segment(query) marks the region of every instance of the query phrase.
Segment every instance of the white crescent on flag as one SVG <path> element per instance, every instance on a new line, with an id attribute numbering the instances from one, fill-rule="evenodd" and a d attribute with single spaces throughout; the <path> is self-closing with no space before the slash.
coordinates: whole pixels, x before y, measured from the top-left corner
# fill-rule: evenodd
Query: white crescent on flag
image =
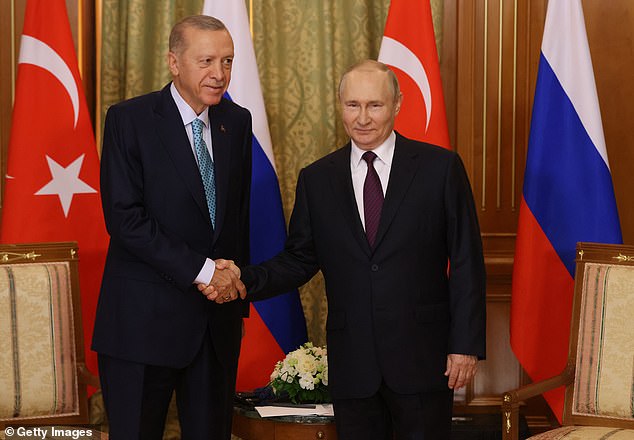
<path id="1" fill-rule="evenodd" d="M 42 41 L 27 35 L 23 35 L 21 39 L 21 45 L 18 63 L 31 64 L 42 68 L 50 72 L 62 85 L 68 94 L 72 104 L 74 113 L 74 122 L 73 127 L 75 128 L 77 124 L 79 111 L 79 96 L 77 86 L 74 78 L 70 69 L 64 60 L 52 48 Z"/>
<path id="2" fill-rule="evenodd" d="M 426 111 L 426 131 L 430 122 L 432 107 L 432 102 L 431 89 L 428 77 L 422 64 L 416 55 L 407 47 L 398 41 L 386 36 L 383 36 L 379 54 L 378 60 L 386 64 L 398 68 L 411 77 L 418 87 L 423 97 Z"/>

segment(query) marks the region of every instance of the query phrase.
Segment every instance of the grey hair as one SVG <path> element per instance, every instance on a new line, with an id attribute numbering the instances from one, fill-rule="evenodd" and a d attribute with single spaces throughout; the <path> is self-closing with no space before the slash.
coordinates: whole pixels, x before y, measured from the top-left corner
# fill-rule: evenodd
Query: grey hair
<path id="1" fill-rule="evenodd" d="M 186 28 L 193 28 L 201 30 L 218 31 L 224 30 L 228 31 L 224 23 L 220 20 L 214 17 L 206 15 L 193 15 L 186 17 L 174 25 L 169 36 L 169 51 L 175 53 L 181 51 L 185 43 L 184 32 Z"/>
<path id="2" fill-rule="evenodd" d="M 342 75 L 341 78 L 338 89 L 338 97 L 341 98 L 345 79 L 348 74 L 353 71 L 374 71 L 385 72 L 388 77 L 390 87 L 393 93 L 394 100 L 397 101 L 401 93 L 398 80 L 394 72 L 384 63 L 371 59 L 367 59 L 358 62 L 348 67 Z"/>

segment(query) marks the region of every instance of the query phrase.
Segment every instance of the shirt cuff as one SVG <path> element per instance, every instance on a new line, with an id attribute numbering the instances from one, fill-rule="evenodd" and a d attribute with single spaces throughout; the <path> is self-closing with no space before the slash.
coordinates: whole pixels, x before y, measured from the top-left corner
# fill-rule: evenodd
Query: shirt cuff
<path id="1" fill-rule="evenodd" d="M 215 263 L 212 259 L 207 258 L 203 266 L 195 280 L 193 284 L 203 284 L 208 285 L 211 281 L 215 272 Z"/>

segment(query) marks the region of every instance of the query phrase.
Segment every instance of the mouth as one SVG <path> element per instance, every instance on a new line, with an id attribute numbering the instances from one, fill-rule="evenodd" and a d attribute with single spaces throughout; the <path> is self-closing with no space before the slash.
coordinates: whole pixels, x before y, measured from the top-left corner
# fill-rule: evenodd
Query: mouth
<path id="1" fill-rule="evenodd" d="M 203 86 L 204 88 L 212 90 L 214 92 L 224 92 L 225 88 L 225 84 L 220 84 L 218 85 L 205 85 Z"/>

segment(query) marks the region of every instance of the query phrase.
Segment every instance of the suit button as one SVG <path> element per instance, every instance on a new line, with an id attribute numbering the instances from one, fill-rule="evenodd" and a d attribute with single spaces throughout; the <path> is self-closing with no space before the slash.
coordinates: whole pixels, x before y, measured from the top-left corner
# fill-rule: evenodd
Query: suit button
<path id="1" fill-rule="evenodd" d="M 379 266 L 376 264 L 372 264 L 371 269 L 372 272 L 377 272 L 379 270 Z"/>

